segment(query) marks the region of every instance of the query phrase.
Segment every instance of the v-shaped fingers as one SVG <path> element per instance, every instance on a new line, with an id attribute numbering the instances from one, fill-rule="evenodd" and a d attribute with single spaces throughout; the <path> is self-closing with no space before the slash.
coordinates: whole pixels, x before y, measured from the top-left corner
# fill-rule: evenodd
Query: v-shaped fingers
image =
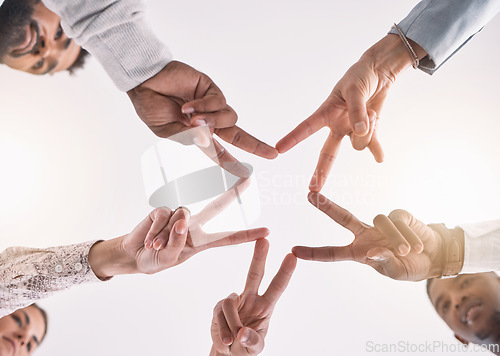
<path id="1" fill-rule="evenodd" d="M 366 229 L 364 225 L 351 213 L 347 210 L 339 206 L 325 197 L 323 194 L 310 192 L 308 196 L 308 199 L 310 203 L 330 217 L 336 222 L 350 231 L 356 236 L 362 233 Z"/>

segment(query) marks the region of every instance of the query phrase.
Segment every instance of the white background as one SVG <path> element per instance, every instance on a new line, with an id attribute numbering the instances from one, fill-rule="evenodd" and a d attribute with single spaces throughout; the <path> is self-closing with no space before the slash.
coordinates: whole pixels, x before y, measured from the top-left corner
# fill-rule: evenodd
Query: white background
<path id="1" fill-rule="evenodd" d="M 97 62 L 92 60 L 74 79 L 64 74 L 39 79 L 1 67 L 0 104 L 0 248 L 15 245 L 50 246 L 118 236 L 128 232 L 150 212 L 143 187 L 140 166 L 141 154 L 157 140 L 136 115 L 126 95 L 116 90 Z M 346 139 L 324 193 L 369 224 L 375 215 L 399 208 L 407 209 L 423 221 L 453 224 L 498 218 L 499 144 L 498 84 L 500 79 L 498 40 L 500 24 L 497 18 L 433 76 L 409 69 L 399 78 L 390 93 L 381 116 L 380 139 L 387 155 L 384 164 L 376 164 L 368 152 L 355 152 Z M 223 91 L 229 103 L 238 112 L 240 126 L 272 145 L 315 110 L 352 63 L 411 10 L 416 1 L 381 0 L 377 1 L 265 1 L 241 2 L 219 0 L 211 1 L 149 1 L 148 17 L 158 36 L 168 44 L 176 58 L 209 74 Z M 37 355 L 206 355 L 211 345 L 209 329 L 214 305 L 232 292 L 242 291 L 254 244 L 249 244 L 204 252 L 179 266 L 154 276 L 123 276 L 106 283 L 77 287 L 40 303 L 50 314 L 49 334 Z M 396 282 L 377 274 L 367 266 L 350 263 L 325 264 L 300 261 L 291 283 L 275 310 L 266 342 L 265 355 L 364 355 L 367 341 L 379 344 L 406 341 L 416 344 L 435 341 L 454 344 L 452 334 L 434 312 L 426 296 L 424 283 Z M 349 244 L 352 235 L 306 202 L 307 186 L 327 132 L 323 130 L 278 159 L 269 162 L 232 148 L 232 153 L 255 166 L 263 201 L 262 214 L 255 226 L 269 226 L 271 247 L 264 287 L 270 282 L 285 255 L 295 245 Z"/>

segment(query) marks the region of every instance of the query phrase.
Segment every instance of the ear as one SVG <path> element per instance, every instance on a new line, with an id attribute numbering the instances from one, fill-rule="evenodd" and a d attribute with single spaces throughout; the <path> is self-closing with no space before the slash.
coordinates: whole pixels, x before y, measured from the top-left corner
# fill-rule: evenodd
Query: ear
<path id="1" fill-rule="evenodd" d="M 469 345 L 469 341 L 466 340 L 455 334 L 454 333 L 455 338 L 463 344 L 465 345 Z"/>

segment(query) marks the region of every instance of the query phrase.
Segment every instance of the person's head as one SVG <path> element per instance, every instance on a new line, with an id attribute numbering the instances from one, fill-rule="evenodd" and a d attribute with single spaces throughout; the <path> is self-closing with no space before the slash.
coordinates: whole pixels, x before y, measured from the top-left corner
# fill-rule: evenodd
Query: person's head
<path id="1" fill-rule="evenodd" d="M 0 9 L 0 62 L 14 69 L 38 75 L 53 73 L 67 70 L 71 72 L 82 66 L 88 53 L 84 50 L 65 34 L 60 25 L 60 17 L 45 7 L 41 0 L 5 0 Z"/>
<path id="2" fill-rule="evenodd" d="M 35 304 L 32 305 L 16 311 L 0 319 L 0 356 L 22 356 L 31 355 L 38 347 L 45 337 L 47 330 L 47 316 L 44 310 Z"/>
<path id="3" fill-rule="evenodd" d="M 431 279 L 427 281 L 427 292 L 434 307 L 439 315 L 453 331 L 457 339 L 466 344 L 471 343 L 483 345 L 496 345 L 500 343 L 500 279 L 493 271 L 488 273 L 468 274 L 459 275 L 455 278 L 445 279 Z"/>

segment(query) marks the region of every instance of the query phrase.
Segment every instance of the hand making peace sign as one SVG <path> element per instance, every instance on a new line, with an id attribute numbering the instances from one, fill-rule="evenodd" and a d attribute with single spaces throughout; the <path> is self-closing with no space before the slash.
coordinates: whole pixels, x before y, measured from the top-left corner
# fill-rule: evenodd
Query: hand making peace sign
<path id="1" fill-rule="evenodd" d="M 258 293 L 265 269 L 265 264 L 270 243 L 265 239 L 261 239 L 256 242 L 253 257 L 244 290 L 240 296 L 234 293 L 219 302 L 214 309 L 214 316 L 212 321 L 211 332 L 213 345 L 210 356 L 231 355 L 235 356 L 252 355 L 258 355 L 264 349 L 264 340 L 266 336 L 273 311 L 276 304 L 288 285 L 296 266 L 296 257 L 289 253 L 283 261 L 281 267 L 264 294 L 260 295 Z"/>

